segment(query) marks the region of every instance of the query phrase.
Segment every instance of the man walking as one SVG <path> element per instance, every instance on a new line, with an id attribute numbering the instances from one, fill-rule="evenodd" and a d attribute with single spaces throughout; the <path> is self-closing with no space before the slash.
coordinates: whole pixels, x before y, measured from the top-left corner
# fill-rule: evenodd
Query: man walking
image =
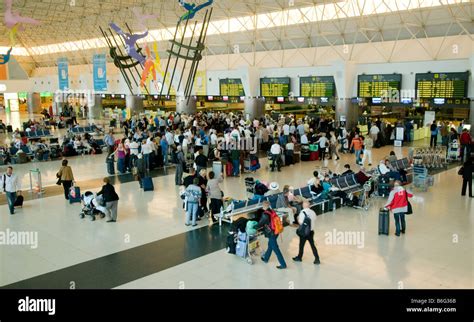
<path id="1" fill-rule="evenodd" d="M 14 204 L 16 200 L 17 196 L 17 192 L 20 193 L 20 182 L 17 176 L 13 173 L 13 169 L 10 165 L 5 174 L 1 178 L 1 186 L 3 190 L 6 194 L 9 208 L 10 212 L 10 216 L 14 214 Z"/>
<path id="2" fill-rule="evenodd" d="M 310 205 L 309 201 L 303 201 L 303 209 L 300 213 L 298 217 L 298 222 L 300 226 L 297 232 L 300 238 L 299 247 L 299 252 L 297 256 L 292 259 L 296 262 L 301 262 L 303 257 L 304 247 L 307 241 L 309 242 L 315 258 L 314 264 L 318 265 L 320 264 L 320 260 L 318 252 L 314 242 L 314 231 L 315 227 L 316 215 L 314 211 L 310 209 Z"/>
<path id="3" fill-rule="evenodd" d="M 267 239 L 268 237 L 268 245 L 267 250 L 261 258 L 263 262 L 267 263 L 271 255 L 274 251 L 280 264 L 277 268 L 280 269 L 286 269 L 287 265 L 285 261 L 277 243 L 277 240 L 279 232 L 275 231 L 275 227 L 272 223 L 277 215 L 274 210 L 270 209 L 270 203 L 266 200 L 262 202 L 262 207 L 264 211 L 260 220 L 257 226 L 257 229 L 264 227 L 264 234 Z M 279 218 L 276 219 L 279 220 Z"/>
<path id="4" fill-rule="evenodd" d="M 437 142 L 438 128 L 436 124 L 436 120 L 435 122 L 434 120 L 430 127 L 431 134 L 430 143 L 430 147 L 435 147 L 437 146 Z"/>
<path id="5" fill-rule="evenodd" d="M 365 165 L 365 162 L 368 157 L 369 162 L 368 165 L 371 166 L 372 164 L 372 150 L 374 143 L 373 139 L 369 136 L 365 138 L 364 145 L 364 155 L 362 161 L 362 165 Z"/>
<path id="6" fill-rule="evenodd" d="M 177 146 L 176 159 L 176 163 L 175 183 L 178 187 L 179 186 L 183 184 L 182 180 L 184 169 L 184 165 L 185 167 L 186 163 L 182 149 L 180 145 Z"/>

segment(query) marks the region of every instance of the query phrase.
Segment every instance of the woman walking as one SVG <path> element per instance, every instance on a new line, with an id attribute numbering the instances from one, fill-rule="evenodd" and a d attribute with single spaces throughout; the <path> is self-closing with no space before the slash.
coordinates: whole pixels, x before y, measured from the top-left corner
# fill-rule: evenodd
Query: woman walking
<path id="1" fill-rule="evenodd" d="M 393 212 L 394 216 L 395 223 L 396 229 L 396 236 L 400 236 L 400 232 L 405 235 L 406 227 L 405 216 L 408 211 L 408 199 L 414 196 L 403 188 L 400 181 L 398 179 L 394 184 L 394 189 L 390 193 L 388 201 L 385 206 L 385 207 Z"/>
<path id="2" fill-rule="evenodd" d="M 57 178 L 60 179 L 60 182 L 63 186 L 65 199 L 69 201 L 69 192 L 74 180 L 72 169 L 68 164 L 68 160 L 63 160 L 62 162 L 62 166 L 57 174 Z"/>
<path id="3" fill-rule="evenodd" d="M 332 158 L 334 154 L 337 158 L 336 160 L 339 160 L 340 158 L 337 152 L 337 147 L 338 141 L 335 135 L 335 133 L 336 132 L 332 131 L 330 133 L 330 154 L 329 159 L 333 159 Z"/>
<path id="4" fill-rule="evenodd" d="M 97 196 L 103 195 L 103 202 L 105 202 L 105 206 L 107 210 L 107 222 L 116 222 L 117 218 L 118 202 L 119 198 L 113 186 L 110 182 L 110 179 L 107 177 L 102 180 L 106 184 L 102 188 L 100 192 L 97 193 Z"/>

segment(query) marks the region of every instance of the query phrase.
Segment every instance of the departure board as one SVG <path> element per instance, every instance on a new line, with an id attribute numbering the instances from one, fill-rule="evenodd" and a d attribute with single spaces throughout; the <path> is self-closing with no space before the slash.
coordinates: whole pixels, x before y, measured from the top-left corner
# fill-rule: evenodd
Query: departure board
<path id="1" fill-rule="evenodd" d="M 266 97 L 288 97 L 290 92 L 290 78 L 260 78 L 260 90 L 261 96 Z"/>
<path id="2" fill-rule="evenodd" d="M 245 91 L 241 80 L 240 78 L 238 79 L 220 79 L 220 96 L 231 96 L 238 97 L 245 96 Z"/>
<path id="3" fill-rule="evenodd" d="M 434 73 L 416 74 L 416 90 L 418 98 L 463 98 L 467 97 L 467 90 L 468 86 L 469 72 L 465 72 L 461 73 Z"/>
<path id="4" fill-rule="evenodd" d="M 389 92 L 393 90 L 401 91 L 402 74 L 380 74 L 378 75 L 358 75 L 358 97 L 365 98 L 378 98 L 390 95 Z"/>
<path id="5" fill-rule="evenodd" d="M 333 76 L 321 76 L 317 77 L 300 77 L 300 96 L 305 97 L 335 97 L 335 82 Z"/>

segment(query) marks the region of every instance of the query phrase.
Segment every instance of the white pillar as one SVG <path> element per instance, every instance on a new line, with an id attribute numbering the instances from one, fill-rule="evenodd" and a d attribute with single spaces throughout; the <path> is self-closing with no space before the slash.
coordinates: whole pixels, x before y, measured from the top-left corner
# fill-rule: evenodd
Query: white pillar
<path id="1" fill-rule="evenodd" d="M 197 101 L 195 97 L 191 96 L 189 99 L 183 96 L 177 96 L 176 99 L 176 110 L 178 113 L 182 113 L 190 115 L 192 115 L 196 114 L 197 110 Z"/>
<path id="2" fill-rule="evenodd" d="M 340 121 L 341 118 L 346 120 L 346 124 L 348 129 L 353 127 L 358 124 L 359 108 L 357 104 L 353 104 L 351 100 L 353 96 L 356 80 L 356 64 L 351 61 L 338 61 L 333 64 L 335 69 L 335 73 L 334 77 L 337 91 L 336 108 L 336 121 Z"/>
<path id="3" fill-rule="evenodd" d="M 41 108 L 41 98 L 39 93 L 27 93 L 27 105 L 28 113 L 31 114 L 37 114 L 41 113 L 42 109 Z"/>
<path id="4" fill-rule="evenodd" d="M 256 118 L 258 119 L 259 118 L 265 114 L 264 107 L 265 109 L 265 101 L 261 98 L 253 98 L 247 97 L 245 100 L 245 110 L 244 114 L 249 116 L 250 120 L 252 120 Z"/>
<path id="5" fill-rule="evenodd" d="M 143 99 L 141 96 L 133 95 L 127 95 L 126 98 L 126 107 L 131 109 L 132 116 L 133 115 L 138 114 L 144 112 L 144 108 Z"/>

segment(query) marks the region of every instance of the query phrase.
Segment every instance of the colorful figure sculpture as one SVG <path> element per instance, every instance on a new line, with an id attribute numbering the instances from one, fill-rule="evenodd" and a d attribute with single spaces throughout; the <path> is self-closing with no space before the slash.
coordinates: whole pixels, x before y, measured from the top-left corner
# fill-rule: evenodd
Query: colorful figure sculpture
<path id="1" fill-rule="evenodd" d="M 140 12 L 140 8 L 134 7 L 136 8 L 132 8 L 132 12 L 133 12 L 136 18 L 138 23 L 143 29 L 147 29 L 144 23 L 147 20 L 153 20 L 158 18 L 158 15 L 154 14 L 150 15 L 142 14 Z"/>
<path id="2" fill-rule="evenodd" d="M 139 39 L 145 38 L 148 34 L 148 29 L 145 33 L 141 34 L 131 34 L 123 32 L 115 23 L 111 23 L 110 26 L 113 30 L 117 32 L 124 40 L 126 45 L 125 46 L 126 51 L 128 55 L 136 60 L 141 64 L 143 65 L 145 62 L 146 58 L 137 52 L 136 43 Z"/>
<path id="3" fill-rule="evenodd" d="M 193 19 L 195 16 L 197 12 L 208 6 L 212 5 L 214 0 L 208 0 L 207 2 L 197 6 L 194 3 L 192 4 L 184 2 L 184 0 L 178 0 L 181 6 L 187 10 L 187 13 L 183 15 L 180 19 L 180 21 Z"/>
<path id="4" fill-rule="evenodd" d="M 12 6 L 13 0 L 5 0 L 5 8 L 4 19 L 5 25 L 8 30 L 7 35 L 10 40 L 10 46 L 14 46 L 16 43 L 16 36 L 18 29 L 23 30 L 24 28 L 21 24 L 34 24 L 36 25 L 40 23 L 39 21 L 32 18 L 19 16 L 20 15 L 12 10 Z"/>
<path id="5" fill-rule="evenodd" d="M 10 55 L 12 50 L 12 46 L 8 51 L 7 54 L 4 55 L 0 55 L 0 65 L 3 65 L 8 63 L 10 59 Z"/>
<path id="6" fill-rule="evenodd" d="M 148 77 L 150 72 L 151 72 L 156 90 L 158 91 L 156 73 L 156 68 L 154 60 L 151 54 L 150 48 L 146 45 L 143 47 L 145 48 L 146 56 L 146 60 L 144 65 L 144 69 L 142 75 L 140 85 L 141 88 L 145 87 L 145 81 L 146 81 Z"/>
<path id="7" fill-rule="evenodd" d="M 11 29 L 17 25 L 26 24 L 37 24 L 41 23 L 39 21 L 32 18 L 20 16 L 17 12 L 12 11 L 12 6 L 13 0 L 5 0 L 5 11 L 4 20 L 5 24 L 8 29 Z"/>

